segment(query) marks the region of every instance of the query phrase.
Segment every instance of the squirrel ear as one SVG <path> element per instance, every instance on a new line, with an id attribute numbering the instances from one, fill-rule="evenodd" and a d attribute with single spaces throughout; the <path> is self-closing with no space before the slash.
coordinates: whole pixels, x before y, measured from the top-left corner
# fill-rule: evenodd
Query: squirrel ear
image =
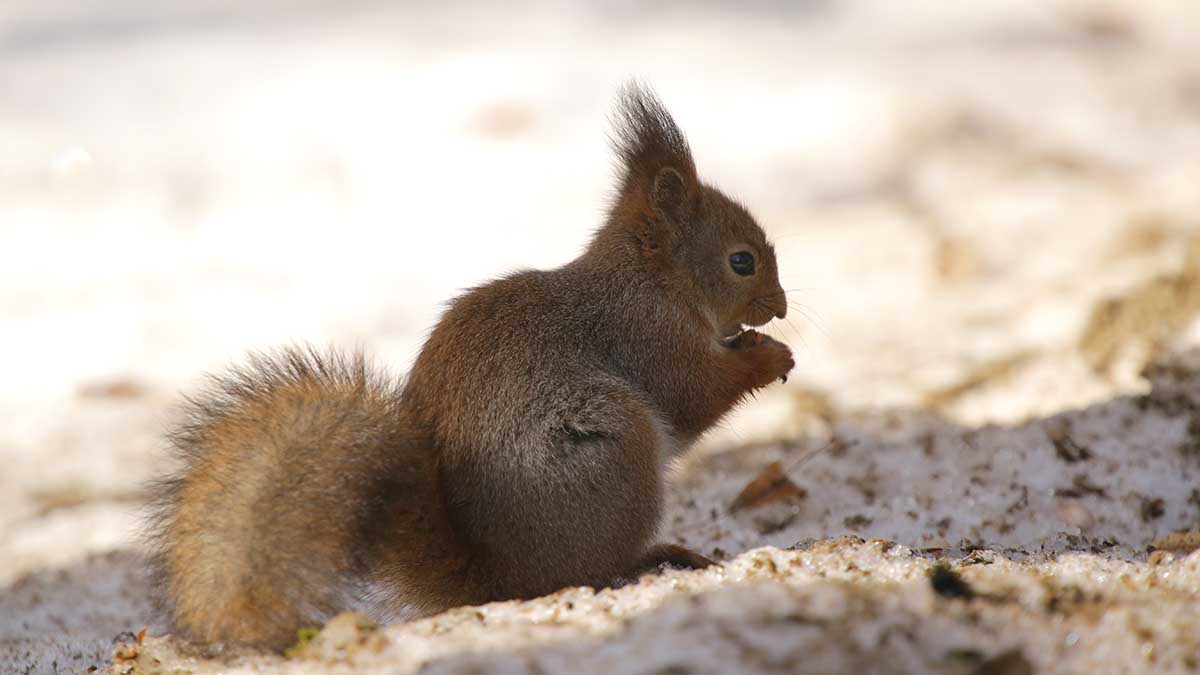
<path id="1" fill-rule="evenodd" d="M 622 88 L 614 116 L 614 128 L 611 138 L 618 159 L 621 178 L 613 209 L 614 220 L 648 223 L 661 223 L 664 216 L 678 226 L 686 218 L 699 194 L 699 183 L 687 141 L 667 110 L 654 94 L 637 83 L 631 83 Z"/>
<path id="2" fill-rule="evenodd" d="M 651 200 L 655 208 L 674 218 L 681 216 L 687 195 L 687 189 L 684 179 L 677 170 L 671 167 L 664 167 L 655 175 L 651 196 Z"/>

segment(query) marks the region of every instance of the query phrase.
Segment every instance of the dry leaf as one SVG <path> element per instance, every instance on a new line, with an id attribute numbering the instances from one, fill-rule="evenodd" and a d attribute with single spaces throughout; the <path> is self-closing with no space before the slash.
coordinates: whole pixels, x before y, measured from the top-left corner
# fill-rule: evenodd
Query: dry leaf
<path id="1" fill-rule="evenodd" d="M 730 512 L 745 508 L 753 508 L 766 504 L 788 498 L 804 498 L 807 494 L 805 490 L 792 482 L 784 472 L 782 465 L 779 461 L 775 461 L 765 467 L 754 480 L 750 481 L 737 496 L 730 505 Z"/>
<path id="2" fill-rule="evenodd" d="M 1174 551 L 1191 551 L 1196 549 L 1200 549 L 1200 530 L 1193 530 L 1189 531 L 1171 533 L 1155 538 L 1152 542 L 1152 547 L 1159 550 Z"/>
<path id="3" fill-rule="evenodd" d="M 124 400 L 140 398 L 146 395 L 147 391 L 146 387 L 139 382 L 130 378 L 115 378 L 107 380 L 98 381 L 82 384 L 77 391 L 80 398 L 87 399 L 115 399 Z"/>

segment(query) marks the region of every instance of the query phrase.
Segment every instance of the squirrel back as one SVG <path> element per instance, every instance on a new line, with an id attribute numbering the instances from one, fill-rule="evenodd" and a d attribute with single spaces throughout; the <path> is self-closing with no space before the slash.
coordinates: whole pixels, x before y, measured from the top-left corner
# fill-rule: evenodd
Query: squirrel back
<path id="1" fill-rule="evenodd" d="M 664 564 L 701 568 L 713 561 L 674 544 L 652 544 L 660 519 L 663 467 L 753 390 L 785 377 L 793 365 L 788 347 L 752 329 L 787 313 L 772 246 L 745 208 L 699 179 L 685 138 L 660 102 L 649 91 L 630 85 L 619 100 L 613 142 L 622 170 L 608 219 L 579 258 L 555 270 L 519 272 L 473 289 L 453 301 L 429 335 L 404 383 L 371 372 L 360 357 L 289 350 L 226 375 L 188 404 L 190 419 L 172 438 L 183 468 L 159 485 L 156 568 L 178 631 L 200 641 L 286 646 L 302 626 L 319 624 L 337 611 L 354 607 L 384 619 L 420 616 L 464 604 L 537 596 L 570 585 L 604 586 Z"/>

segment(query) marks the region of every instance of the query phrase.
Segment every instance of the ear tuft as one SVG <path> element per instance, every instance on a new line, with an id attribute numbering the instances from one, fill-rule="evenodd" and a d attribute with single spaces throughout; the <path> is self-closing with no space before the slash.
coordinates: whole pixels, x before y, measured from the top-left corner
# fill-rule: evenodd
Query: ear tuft
<path id="1" fill-rule="evenodd" d="M 687 141 L 667 110 L 653 92 L 633 81 L 622 88 L 613 119 L 612 145 L 620 163 L 619 170 L 621 177 L 614 212 L 633 213 L 655 221 L 664 215 L 677 221 L 686 214 L 689 206 L 698 194 L 698 178 Z"/>

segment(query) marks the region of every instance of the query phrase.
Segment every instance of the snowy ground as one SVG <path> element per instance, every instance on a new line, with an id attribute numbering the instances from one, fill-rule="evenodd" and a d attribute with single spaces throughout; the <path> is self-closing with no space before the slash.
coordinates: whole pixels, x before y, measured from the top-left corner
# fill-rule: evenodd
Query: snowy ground
<path id="1" fill-rule="evenodd" d="M 242 654 L 232 667 L 322 672 L 341 661 L 377 671 L 410 672 L 435 659 L 434 672 L 555 672 L 568 662 L 579 672 L 1056 672 L 1189 672 L 1200 658 L 1200 556 L 1185 545 L 1150 555 L 1155 539 L 1200 525 L 1200 8 L 1187 0 L 1132 3 L 1032 2 L 904 3 L 834 1 L 671 4 L 650 13 L 629 2 L 582 10 L 546 2 L 502 10 L 463 1 L 427 8 L 368 2 L 155 3 L 9 0 L 0 11 L 0 331 L 4 336 L 0 435 L 0 673 L 104 667 L 118 633 L 163 630 L 148 609 L 135 536 L 139 483 L 161 467 L 161 434 L 180 391 L 247 351 L 293 341 L 358 345 L 402 371 L 447 296 L 509 268 L 558 265 L 576 254 L 601 216 L 611 171 L 603 130 L 613 91 L 631 75 L 654 85 L 689 135 L 703 176 L 744 199 L 778 243 L 784 286 L 807 311 L 776 330 L 797 351 L 797 375 L 741 412 L 680 465 L 663 534 L 729 561 L 721 571 L 675 572 L 614 591 L 569 590 L 542 601 L 464 610 L 383 631 L 338 624 L 289 662 Z M 198 673 L 232 668 L 151 636 L 116 670 L 180 663 Z M 776 459 L 799 491 L 763 505 L 729 509 L 741 489 Z M 961 571 L 970 593 L 937 595 L 927 574 L 939 557 Z"/>

